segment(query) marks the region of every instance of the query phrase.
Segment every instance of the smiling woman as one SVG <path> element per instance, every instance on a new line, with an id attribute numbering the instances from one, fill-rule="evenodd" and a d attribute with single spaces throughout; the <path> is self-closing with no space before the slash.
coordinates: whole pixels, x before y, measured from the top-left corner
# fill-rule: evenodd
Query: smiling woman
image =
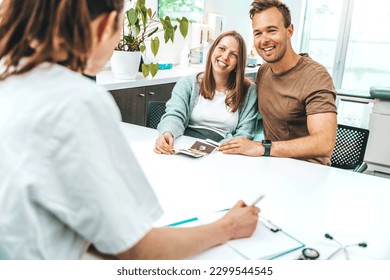
<path id="1" fill-rule="evenodd" d="M 217 142 L 240 136 L 251 139 L 253 138 L 257 120 L 257 96 L 256 87 L 245 77 L 246 53 L 246 45 L 241 35 L 235 31 L 228 31 L 218 36 L 209 49 L 204 72 L 197 75 L 189 76 L 179 80 L 173 90 L 171 99 L 166 103 L 166 112 L 162 118 L 158 128 L 160 135 L 156 142 L 155 152 L 165 154 L 174 154 L 173 145 L 174 139 L 184 134 L 190 136 L 203 139 L 210 139 Z"/>

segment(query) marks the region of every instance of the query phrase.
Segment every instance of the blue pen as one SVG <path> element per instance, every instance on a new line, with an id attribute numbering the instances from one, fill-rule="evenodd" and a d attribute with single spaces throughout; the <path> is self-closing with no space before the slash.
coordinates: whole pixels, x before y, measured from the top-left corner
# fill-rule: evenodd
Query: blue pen
<path id="1" fill-rule="evenodd" d="M 171 226 L 173 227 L 188 223 L 193 222 L 199 220 L 197 219 L 199 218 L 196 217 L 188 219 L 173 223 L 167 225 L 167 226 Z"/>

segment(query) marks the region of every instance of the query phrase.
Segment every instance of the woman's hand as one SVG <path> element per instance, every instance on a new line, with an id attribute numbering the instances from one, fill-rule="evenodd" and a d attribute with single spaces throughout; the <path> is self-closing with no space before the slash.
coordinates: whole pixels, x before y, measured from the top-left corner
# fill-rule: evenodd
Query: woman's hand
<path id="1" fill-rule="evenodd" d="M 174 154 L 173 147 L 174 138 L 170 132 L 165 132 L 157 138 L 156 143 L 153 151 L 159 154 Z"/>

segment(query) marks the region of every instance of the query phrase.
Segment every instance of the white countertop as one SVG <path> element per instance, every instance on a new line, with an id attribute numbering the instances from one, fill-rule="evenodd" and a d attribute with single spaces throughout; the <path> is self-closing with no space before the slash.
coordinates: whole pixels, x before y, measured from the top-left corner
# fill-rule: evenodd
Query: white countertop
<path id="1" fill-rule="evenodd" d="M 175 66 L 171 69 L 167 70 L 159 70 L 154 78 L 148 77 L 147 78 L 143 77 L 142 73 L 138 73 L 135 80 L 126 80 L 116 79 L 113 74 L 110 70 L 103 71 L 97 74 L 97 84 L 102 85 L 107 90 L 116 90 L 120 89 L 140 87 L 145 86 L 149 86 L 176 82 L 182 77 L 200 72 L 204 70 L 204 65 L 199 64 L 197 65 L 192 65 L 186 68 L 182 68 L 179 66 Z M 252 68 L 246 67 L 246 73 L 257 73 L 259 67 Z"/>

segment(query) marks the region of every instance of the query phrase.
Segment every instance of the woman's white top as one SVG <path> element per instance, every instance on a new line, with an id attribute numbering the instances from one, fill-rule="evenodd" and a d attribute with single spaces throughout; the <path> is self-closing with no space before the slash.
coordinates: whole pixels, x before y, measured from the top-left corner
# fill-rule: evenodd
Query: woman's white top
<path id="1" fill-rule="evenodd" d="M 120 129 L 120 114 L 111 95 L 88 79 L 61 66 L 45 64 L 26 74 L 11 77 L 0 83 L 0 249 L 9 259 L 79 259 L 91 241 L 99 251 L 109 254 L 117 254 L 131 247 L 142 238 L 162 212 L 155 195 Z"/>
<path id="2" fill-rule="evenodd" d="M 225 92 L 216 91 L 213 100 L 205 99 L 201 94 L 199 97 L 192 112 L 188 127 L 198 128 L 202 128 L 214 131 L 224 137 L 229 133 L 232 133 L 237 127 L 239 118 L 238 111 L 234 112 L 231 112 L 230 108 L 226 106 L 225 102 L 226 96 Z"/>

